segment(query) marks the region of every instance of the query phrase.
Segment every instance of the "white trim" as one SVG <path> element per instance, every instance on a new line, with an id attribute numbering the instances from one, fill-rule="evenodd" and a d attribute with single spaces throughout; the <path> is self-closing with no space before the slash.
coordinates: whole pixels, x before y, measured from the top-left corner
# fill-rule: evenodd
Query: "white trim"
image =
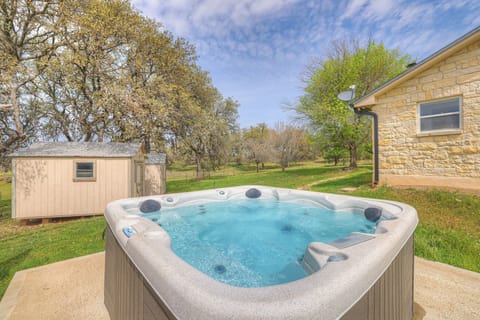
<path id="1" fill-rule="evenodd" d="M 454 134 L 461 134 L 463 129 L 463 101 L 462 96 L 452 96 L 438 99 L 434 99 L 426 101 L 421 101 L 417 103 L 417 116 L 416 114 L 417 122 L 417 136 L 443 135 Z M 458 113 L 459 119 L 459 128 L 452 128 L 432 130 L 421 130 L 421 120 L 424 119 L 434 118 L 446 116 L 457 115 Z M 455 100 L 453 99 L 458 99 L 459 108 L 459 112 L 452 112 L 425 116 L 421 116 L 421 106 L 432 103 L 450 100 Z"/>
<path id="2" fill-rule="evenodd" d="M 463 133 L 463 130 L 459 129 L 451 129 L 447 130 L 443 130 L 427 131 L 421 132 L 416 135 L 418 137 L 434 136 L 449 135 L 458 135 Z"/>
<path id="3" fill-rule="evenodd" d="M 459 115 L 460 113 L 460 111 L 456 112 L 454 112 L 438 114 L 425 116 L 420 116 L 420 119 L 424 119 L 440 117 L 454 115 Z"/>
<path id="4" fill-rule="evenodd" d="M 96 160 L 73 160 L 73 181 L 76 182 L 92 182 L 96 181 L 97 174 L 96 173 Z M 92 163 L 93 165 L 93 176 L 91 177 L 78 177 L 77 174 L 77 164 L 79 163 Z"/>

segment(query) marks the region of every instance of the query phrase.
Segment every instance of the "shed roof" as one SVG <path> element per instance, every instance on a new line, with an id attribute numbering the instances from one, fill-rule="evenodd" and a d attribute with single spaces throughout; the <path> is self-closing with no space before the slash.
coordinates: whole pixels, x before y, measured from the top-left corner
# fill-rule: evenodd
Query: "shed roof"
<path id="1" fill-rule="evenodd" d="M 376 103 L 375 97 L 391 89 L 397 85 L 416 76 L 418 74 L 426 70 L 438 62 L 448 57 L 462 48 L 480 39 L 480 25 L 454 41 L 426 58 L 425 59 L 409 68 L 395 77 L 376 88 L 354 101 L 353 104 L 355 108 L 365 107 Z"/>
<path id="2" fill-rule="evenodd" d="M 123 143 L 113 142 L 109 143 L 91 142 L 39 142 L 33 144 L 26 148 L 20 149 L 13 153 L 10 157 L 100 157 L 104 158 L 129 157 L 136 155 L 139 151 L 141 147 L 141 143 Z"/>
<path id="3" fill-rule="evenodd" d="M 166 158 L 166 154 L 164 153 L 150 153 L 146 155 L 145 164 L 165 164 Z"/>

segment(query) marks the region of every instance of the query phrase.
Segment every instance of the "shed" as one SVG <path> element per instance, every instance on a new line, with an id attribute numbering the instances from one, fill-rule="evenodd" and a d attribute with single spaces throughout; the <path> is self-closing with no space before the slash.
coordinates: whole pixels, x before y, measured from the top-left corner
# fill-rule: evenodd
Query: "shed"
<path id="1" fill-rule="evenodd" d="M 144 195 L 151 195 L 162 194 L 166 192 L 166 153 L 150 153 L 146 155 L 144 173 L 145 171 L 145 190 Z"/>
<path id="2" fill-rule="evenodd" d="M 137 143 L 60 142 L 41 142 L 19 150 L 12 154 L 12 218 L 21 219 L 47 218 L 77 216 L 98 215 L 103 214 L 107 204 L 113 200 L 144 195 L 145 176 L 144 167 L 145 156 L 141 144 Z"/>
<path id="3" fill-rule="evenodd" d="M 355 101 L 354 108 L 371 110 L 378 115 L 379 156 L 379 173 L 380 183 L 395 186 L 411 186 L 444 187 L 452 189 L 480 192 L 480 26 L 411 67 L 404 72 Z"/>

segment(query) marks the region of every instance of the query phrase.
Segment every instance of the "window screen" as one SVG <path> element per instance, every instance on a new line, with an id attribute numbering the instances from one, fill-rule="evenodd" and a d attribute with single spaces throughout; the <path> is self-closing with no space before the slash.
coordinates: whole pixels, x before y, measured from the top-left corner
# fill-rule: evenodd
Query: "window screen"
<path id="1" fill-rule="evenodd" d="M 94 163 L 92 162 L 76 162 L 76 177 L 77 179 L 94 178 Z"/>
<path id="2" fill-rule="evenodd" d="M 460 129 L 460 98 L 457 98 L 420 104 L 419 114 L 420 118 L 420 132 L 453 129 Z"/>

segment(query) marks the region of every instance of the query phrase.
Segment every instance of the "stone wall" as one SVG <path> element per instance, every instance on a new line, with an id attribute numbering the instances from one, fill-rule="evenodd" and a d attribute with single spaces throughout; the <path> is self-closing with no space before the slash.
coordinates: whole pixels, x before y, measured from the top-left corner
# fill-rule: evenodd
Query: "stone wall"
<path id="1" fill-rule="evenodd" d="M 379 154 L 380 182 L 391 184 L 422 184 L 427 185 L 436 184 L 434 177 L 438 177 L 439 186 L 446 184 L 451 187 L 468 188 L 480 188 L 480 42 L 478 41 L 466 47 L 414 77 L 398 85 L 391 90 L 377 97 L 377 104 L 371 109 L 379 115 Z M 419 103 L 437 99 L 447 98 L 461 97 L 462 102 L 461 129 L 439 134 L 431 134 L 419 133 L 417 110 Z M 429 177 L 423 182 L 422 177 Z"/>

